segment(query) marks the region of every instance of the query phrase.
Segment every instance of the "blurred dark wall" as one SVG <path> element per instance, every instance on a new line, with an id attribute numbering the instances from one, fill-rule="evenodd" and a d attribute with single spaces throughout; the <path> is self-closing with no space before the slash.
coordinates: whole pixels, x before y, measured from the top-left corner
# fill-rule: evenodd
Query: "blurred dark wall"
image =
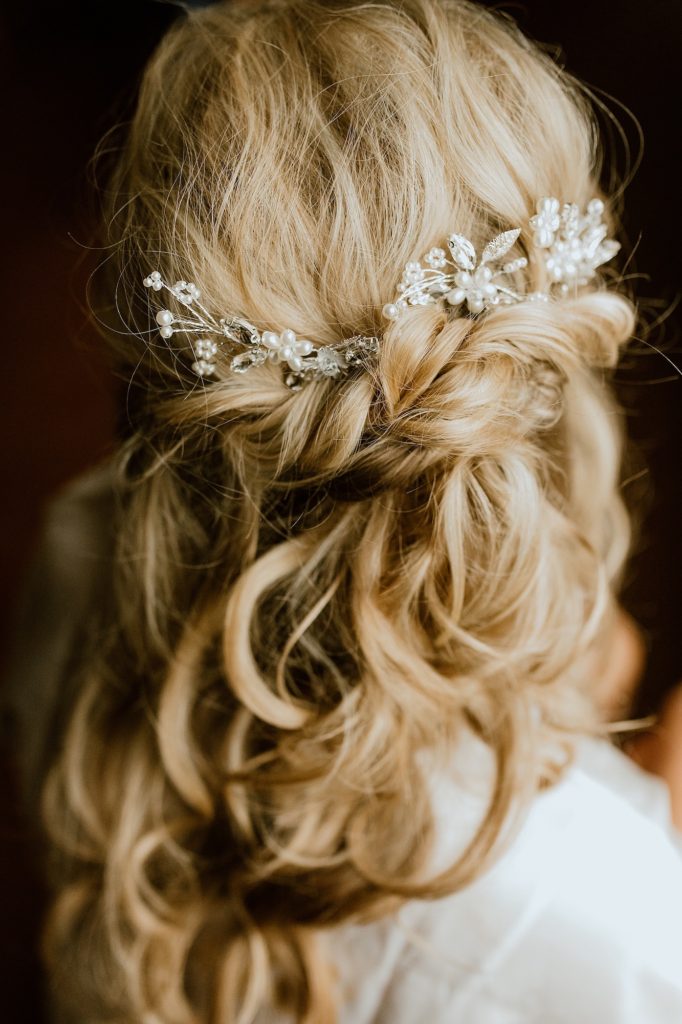
<path id="1" fill-rule="evenodd" d="M 86 166 L 98 140 L 113 123 L 128 117 L 140 68 L 176 10 L 151 0 L 5 3 L 0 28 L 3 85 L 1 185 L 4 209 L 2 269 L 4 331 L 0 413 L 3 498 L 0 502 L 2 645 L 11 631 L 11 607 L 33 542 L 44 501 L 64 482 L 100 459 L 114 444 L 117 397 L 84 312 L 85 285 L 97 257 L 83 247 L 92 239 L 93 208 Z M 617 97 L 641 124 L 645 143 L 642 163 L 626 194 L 626 231 L 637 248 L 633 268 L 649 277 L 638 282 L 638 293 L 662 310 L 674 302 L 678 289 L 680 125 L 679 48 L 682 9 L 666 0 L 579 3 L 574 0 L 529 0 L 507 6 L 530 36 L 561 47 L 563 64 L 601 93 Z M 635 507 L 649 506 L 645 527 L 629 575 L 624 602 L 647 631 L 651 650 L 641 707 L 649 707 L 682 672 L 682 651 L 678 642 L 678 609 L 682 587 L 681 491 L 678 452 L 682 423 L 682 384 L 665 357 L 643 347 L 619 373 L 619 389 L 638 451 L 649 466 L 648 474 L 627 487 Z M 38 969 L 32 949 L 42 897 L 24 824 L 6 787 L 0 787 L 0 956 L 6 1021 L 39 1022 Z M 672 318 L 647 339 L 682 364 L 680 340 Z M 640 144 L 632 119 L 619 112 L 635 155 Z M 627 169 L 623 145 L 616 145 L 621 170 Z"/>

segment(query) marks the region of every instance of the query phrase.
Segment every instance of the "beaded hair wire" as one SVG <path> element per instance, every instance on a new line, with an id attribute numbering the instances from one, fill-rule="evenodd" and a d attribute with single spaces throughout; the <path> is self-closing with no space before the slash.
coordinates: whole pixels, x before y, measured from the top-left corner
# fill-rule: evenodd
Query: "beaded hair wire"
<path id="1" fill-rule="evenodd" d="M 525 256 L 502 262 L 521 234 L 521 228 L 509 229 L 488 241 L 479 258 L 471 241 L 461 234 L 451 234 L 447 240 L 448 252 L 435 246 L 419 261 L 408 261 L 394 299 L 383 306 L 382 313 L 387 320 L 397 320 L 409 306 L 433 304 L 443 300 L 455 308 L 465 304 L 470 315 L 476 316 L 497 305 L 549 300 L 553 295 L 567 295 L 570 290 L 588 283 L 601 265 L 610 260 L 620 249 L 619 243 L 609 238 L 603 218 L 604 204 L 600 199 L 591 199 L 584 213 L 573 202 L 562 205 L 556 197 L 544 197 L 537 202 L 536 213 L 530 220 L 534 247 L 541 252 L 549 278 L 548 290 L 528 293 L 517 291 L 508 278 L 529 264 Z M 215 316 L 201 304 L 201 292 L 195 283 L 182 280 L 170 285 L 157 269 L 144 278 L 144 286 L 154 292 L 166 289 L 185 310 L 179 313 L 165 307 L 155 314 L 161 337 L 167 340 L 177 333 L 188 337 L 193 359 L 191 369 L 200 379 L 218 376 L 216 357 L 223 348 L 227 348 L 229 372 L 243 373 L 268 361 L 283 364 L 287 386 L 297 390 L 305 381 L 344 377 L 353 366 L 363 365 L 379 351 L 378 336 L 355 335 L 332 345 L 318 345 L 309 339 L 299 338 L 289 327 L 278 334 L 271 330 L 259 331 L 252 323 L 238 315 Z"/>

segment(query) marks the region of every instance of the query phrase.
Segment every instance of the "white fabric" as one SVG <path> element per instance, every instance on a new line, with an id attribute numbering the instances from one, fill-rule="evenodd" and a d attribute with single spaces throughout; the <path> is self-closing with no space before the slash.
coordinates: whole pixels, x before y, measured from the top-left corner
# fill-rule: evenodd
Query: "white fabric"
<path id="1" fill-rule="evenodd" d="M 330 955 L 338 968 L 344 997 L 339 1024 L 682 1024 L 682 842 L 670 823 L 667 788 L 604 741 L 583 740 L 576 761 L 560 783 L 538 796 L 518 836 L 496 865 L 463 892 L 434 901 L 409 901 L 395 916 L 367 925 L 343 925 L 327 933 Z M 52 507 L 34 579 L 40 581 L 25 609 L 25 622 L 9 690 L 18 727 L 25 737 L 50 735 L 45 723 L 64 694 L 57 681 L 66 638 L 76 635 L 77 618 L 98 589 L 93 578 L 106 572 L 111 483 L 105 471 L 65 493 Z M 481 812 L 491 767 L 489 750 L 471 735 L 456 751 L 451 770 L 434 778 L 433 800 L 439 826 L 438 861 L 445 864 L 457 854 L 472 822 Z M 37 774 L 38 749 L 27 758 L 26 777 Z"/>
<path id="2" fill-rule="evenodd" d="M 576 762 L 562 782 L 538 796 L 518 837 L 492 869 L 463 892 L 432 902 L 411 901 L 391 920 L 365 926 L 344 926 L 331 936 L 331 948 L 342 975 L 347 1000 L 340 1024 L 597 1024 L 680 1024 L 682 1020 L 682 862 L 677 835 L 669 823 L 666 788 L 604 742 L 584 740 Z M 443 827 L 443 849 L 458 850 L 456 811 L 461 793 L 458 785 L 444 780 L 437 796 Z M 473 741 L 464 758 L 472 769 L 487 756 L 482 750 L 472 757 Z"/>

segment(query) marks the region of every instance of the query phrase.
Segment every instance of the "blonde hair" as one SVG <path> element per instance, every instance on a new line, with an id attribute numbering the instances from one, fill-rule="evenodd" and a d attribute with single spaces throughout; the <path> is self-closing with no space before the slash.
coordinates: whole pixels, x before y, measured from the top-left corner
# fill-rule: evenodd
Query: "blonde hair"
<path id="1" fill-rule="evenodd" d="M 520 224 L 530 291 L 547 284 L 526 225 L 540 196 L 586 204 L 598 191 L 598 135 L 586 93 L 508 20 L 465 0 L 283 1 L 223 3 L 187 13 L 164 38 L 145 72 L 138 107 L 111 186 L 109 276 L 130 329 L 108 335 L 131 386 L 131 435 L 120 453 L 122 504 L 113 614 L 82 661 L 82 687 L 45 791 L 45 816 L 63 861 L 46 940 L 58 987 L 88 1020 L 249 1023 L 270 1004 L 309 1024 L 335 1021 L 337 995 L 320 936 L 340 921 L 370 921 L 413 897 L 436 897 L 464 886 L 489 864 L 510 813 L 558 770 L 546 751 L 598 726 L 586 663 L 605 628 L 629 533 L 618 490 L 621 424 L 604 378 L 634 328 L 631 303 L 602 282 L 560 301 L 500 307 L 476 318 L 418 306 L 384 329 L 381 312 L 404 265 L 456 230 L 478 243 Z M 198 385 L 181 342 L 150 340 L 142 276 L 158 265 L 168 277 L 200 281 L 208 307 L 241 314 L 257 325 L 332 343 L 355 333 L 382 333 L 376 367 L 290 392 L 273 364 Z M 465 727 L 474 729 L 495 754 L 497 778 L 487 816 L 461 858 L 433 878 L 427 870 L 437 831 L 419 751 L 446 759 Z"/>

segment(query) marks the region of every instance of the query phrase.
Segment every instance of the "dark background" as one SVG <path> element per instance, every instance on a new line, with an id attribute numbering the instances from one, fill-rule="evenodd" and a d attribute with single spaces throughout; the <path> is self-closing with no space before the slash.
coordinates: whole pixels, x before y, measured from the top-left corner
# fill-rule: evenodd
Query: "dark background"
<path id="1" fill-rule="evenodd" d="M 0 504 L 0 653 L 7 650 L 13 603 L 34 542 L 45 501 L 59 486 L 101 458 L 114 444 L 117 396 L 85 313 L 85 285 L 94 258 L 83 246 L 91 241 L 95 206 L 86 168 L 98 140 L 111 125 L 128 117 L 140 71 L 156 40 L 178 12 L 168 5 L 147 0 L 8 3 L 0 19 L 3 89 L 0 191 L 5 209 L 2 252 L 3 320 L 0 389 L 0 453 L 3 488 Z M 636 282 L 649 322 L 676 303 L 679 285 L 680 52 L 682 9 L 666 0 L 591 0 L 527 0 L 522 4 L 497 5 L 515 15 L 528 35 L 554 46 L 565 66 L 592 86 L 624 125 L 633 163 L 641 148 L 637 121 L 645 138 L 641 165 L 627 190 L 625 229 L 636 256 L 628 269 L 644 276 Z M 651 711 L 667 688 L 682 675 L 682 647 L 678 641 L 678 608 L 682 591 L 682 497 L 678 453 L 682 427 L 682 382 L 665 357 L 642 344 L 618 374 L 619 396 L 627 411 L 634 448 L 631 483 L 625 488 L 636 511 L 646 507 L 646 518 L 628 576 L 623 602 L 645 630 L 650 656 L 638 710 Z M 27 826 L 12 795 L 11 764 L 0 762 L 0 966 L 5 1021 L 38 1024 L 40 979 L 34 947 L 43 898 Z M 682 350 L 674 313 L 646 339 L 679 365 Z M 612 129 L 615 159 L 622 175 L 628 172 L 627 151 Z"/>

